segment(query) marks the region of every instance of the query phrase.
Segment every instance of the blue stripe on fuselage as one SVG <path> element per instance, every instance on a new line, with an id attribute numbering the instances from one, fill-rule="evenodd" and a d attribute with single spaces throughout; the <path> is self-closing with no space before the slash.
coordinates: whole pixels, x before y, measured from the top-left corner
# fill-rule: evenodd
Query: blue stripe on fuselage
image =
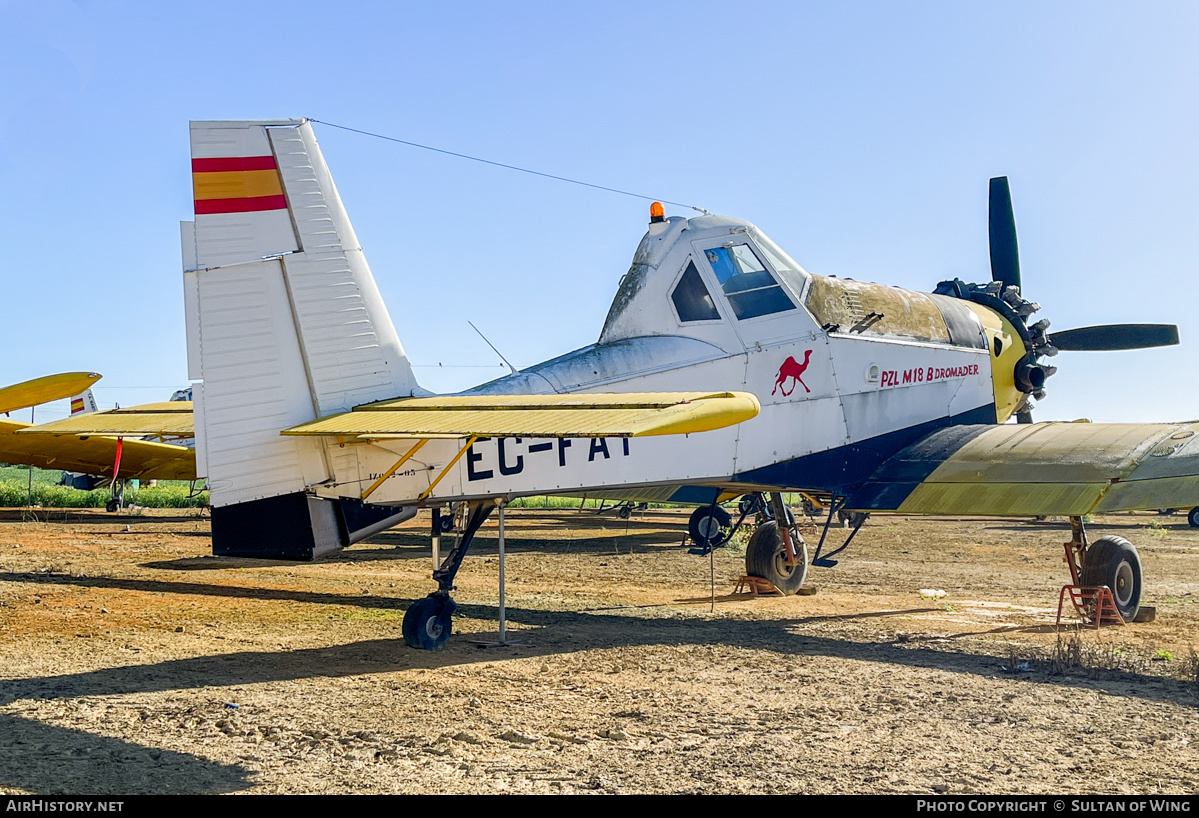
<path id="1" fill-rule="evenodd" d="M 732 480 L 737 483 L 777 486 L 787 489 L 803 489 L 820 490 L 842 495 L 865 484 L 879 469 L 882 464 L 909 445 L 942 428 L 963 425 L 995 425 L 996 411 L 993 403 L 958 415 L 938 419 L 844 446 L 736 474 Z M 923 474 L 911 484 L 904 497 L 928 474 Z M 897 489 L 906 482 L 886 484 Z M 888 503 L 895 498 L 887 497 Z M 898 504 L 885 506 L 895 508 Z"/>

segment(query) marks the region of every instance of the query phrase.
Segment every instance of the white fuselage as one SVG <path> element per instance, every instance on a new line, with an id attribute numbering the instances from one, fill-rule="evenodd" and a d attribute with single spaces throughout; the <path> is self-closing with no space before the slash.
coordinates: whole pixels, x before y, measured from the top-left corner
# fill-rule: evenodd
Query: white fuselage
<path id="1" fill-rule="evenodd" d="M 473 394 L 733 390 L 755 393 L 763 407 L 758 417 L 737 426 L 688 436 L 562 440 L 509 438 L 477 440 L 429 494 L 426 502 L 550 493 L 594 493 L 644 499 L 671 499 L 683 485 L 814 488 L 837 482 L 837 476 L 817 473 L 826 463 L 806 469 L 801 458 L 844 449 L 888 434 L 970 414 L 995 422 L 988 349 L 914 338 L 823 327 L 807 307 L 812 279 L 749 224 L 730 219 L 706 217 L 668 222 L 644 239 L 598 344 L 470 390 Z M 749 244 L 763 259 L 794 308 L 740 319 L 722 291 L 716 266 L 706 262 L 706 251 L 728 245 L 729 241 Z M 332 446 L 330 454 L 338 485 L 319 493 L 350 495 L 373 482 L 416 444 L 413 440 Z M 461 441 L 431 441 L 371 495 L 372 503 L 400 505 L 417 499 L 463 446 Z M 672 295 L 691 263 L 701 278 L 716 316 L 685 322 Z M 775 477 L 771 468 L 798 461 L 798 473 Z M 893 314 L 887 326 L 904 328 Z M 849 300 L 865 287 L 854 283 Z"/>

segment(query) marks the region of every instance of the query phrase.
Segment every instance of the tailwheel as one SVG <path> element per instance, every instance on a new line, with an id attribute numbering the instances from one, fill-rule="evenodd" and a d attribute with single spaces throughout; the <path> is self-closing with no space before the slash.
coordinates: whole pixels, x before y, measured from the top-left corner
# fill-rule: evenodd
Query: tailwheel
<path id="1" fill-rule="evenodd" d="M 748 575 L 764 578 L 785 594 L 798 593 L 806 577 L 808 556 L 806 546 L 796 530 L 791 529 L 790 533 L 796 552 L 795 565 L 789 565 L 786 545 L 775 521 L 771 520 L 760 525 L 749 540 L 746 552 L 746 570 Z"/>
<path id="2" fill-rule="evenodd" d="M 1111 590 L 1117 610 L 1126 623 L 1135 619 L 1139 610 L 1142 591 L 1142 576 L 1140 560 L 1135 547 L 1126 539 L 1116 536 L 1104 536 L 1093 542 L 1085 551 L 1078 584 L 1085 586 L 1106 586 Z"/>
<path id="3" fill-rule="evenodd" d="M 402 630 L 406 644 L 410 647 L 427 650 L 437 650 L 443 647 L 452 634 L 452 613 L 457 606 L 448 595 L 434 594 L 413 603 L 404 614 Z"/>

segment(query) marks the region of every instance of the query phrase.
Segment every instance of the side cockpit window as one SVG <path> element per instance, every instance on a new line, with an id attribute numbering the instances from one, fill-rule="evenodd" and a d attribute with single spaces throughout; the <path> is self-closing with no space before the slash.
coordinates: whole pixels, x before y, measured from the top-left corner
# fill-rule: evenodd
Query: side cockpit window
<path id="1" fill-rule="evenodd" d="M 687 268 L 672 292 L 671 297 L 681 322 L 688 322 L 708 320 L 718 320 L 720 316 L 707 289 L 704 284 L 693 261 L 689 261 Z"/>
<path id="2" fill-rule="evenodd" d="M 737 244 L 705 250 L 705 256 L 716 275 L 737 318 L 746 319 L 795 309 L 795 305 L 774 277 L 764 266 L 749 246 L 745 244 Z"/>

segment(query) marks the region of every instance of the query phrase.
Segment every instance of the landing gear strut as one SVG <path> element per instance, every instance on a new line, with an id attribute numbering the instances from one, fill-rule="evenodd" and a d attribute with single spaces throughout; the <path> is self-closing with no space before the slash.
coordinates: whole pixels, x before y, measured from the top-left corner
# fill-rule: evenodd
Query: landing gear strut
<path id="1" fill-rule="evenodd" d="M 1072 540 L 1065 544 L 1067 562 L 1074 585 L 1085 587 L 1106 587 L 1110 590 L 1117 611 L 1124 622 L 1132 622 L 1139 612 L 1142 589 L 1142 574 L 1139 556 L 1134 546 L 1126 539 L 1116 536 L 1104 536 L 1088 544 L 1085 529 L 1081 517 L 1071 517 Z"/>
<path id="2" fill-rule="evenodd" d="M 459 540 L 433 572 L 433 577 L 440 586 L 437 591 L 409 606 L 403 618 L 402 630 L 405 641 L 410 647 L 427 650 L 437 650 L 444 646 L 452 632 L 452 614 L 457 606 L 449 595 L 454 588 L 453 582 L 474 536 L 496 507 L 491 501 L 470 504 L 467 523 Z"/>
<path id="3" fill-rule="evenodd" d="M 793 515 L 785 508 L 781 493 L 771 493 L 768 507 L 773 519 L 760 525 L 751 537 L 746 550 L 746 571 L 748 575 L 764 578 L 785 594 L 798 593 L 806 577 L 808 556 L 806 545 L 793 521 Z M 779 520 L 787 522 L 780 527 Z"/>
<path id="4" fill-rule="evenodd" d="M 125 480 L 115 479 L 112 484 L 112 494 L 105 506 L 107 512 L 115 512 L 124 507 L 124 494 L 126 485 Z"/>

